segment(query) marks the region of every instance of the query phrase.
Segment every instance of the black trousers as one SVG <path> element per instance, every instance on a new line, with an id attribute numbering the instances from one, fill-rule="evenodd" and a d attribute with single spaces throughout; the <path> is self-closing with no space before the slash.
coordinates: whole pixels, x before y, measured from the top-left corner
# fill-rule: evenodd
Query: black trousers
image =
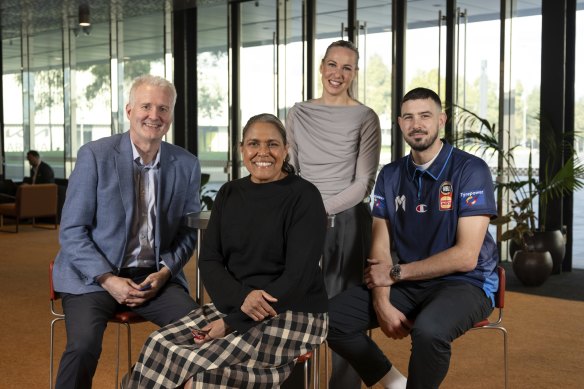
<path id="1" fill-rule="evenodd" d="M 371 243 L 372 218 L 369 204 L 360 203 L 355 206 L 335 215 L 334 226 L 327 229 L 322 265 L 328 297 L 330 298 L 351 287 L 359 285 L 363 282 L 363 273 Z M 332 362 L 333 368 L 329 388 L 361 388 L 361 378 L 349 363 L 332 351 Z M 303 388 L 303 365 L 296 365 L 290 377 L 282 384 L 282 389 L 296 389 Z M 312 361 L 309 361 L 309 372 Z"/>
<path id="2" fill-rule="evenodd" d="M 369 204 L 360 203 L 355 206 L 335 215 L 334 227 L 328 228 L 323 253 L 323 272 L 328 296 L 331 298 L 351 287 L 359 285 L 363 282 L 363 272 L 371 245 L 372 216 Z M 361 389 L 361 378 L 348 362 L 332 352 L 332 372 L 329 387 L 334 388 Z"/>
<path id="3" fill-rule="evenodd" d="M 445 377 L 449 367 L 452 341 L 466 332 L 477 322 L 486 318 L 494 310 L 491 301 L 481 289 L 474 285 L 461 281 L 431 280 L 416 282 L 402 282 L 391 287 L 389 298 L 393 306 L 414 322 L 411 332 L 412 351 L 408 368 L 408 389 L 416 388 L 438 388 Z M 329 301 L 329 331 L 327 340 L 330 347 L 349 362 L 355 368 L 366 385 L 370 386 L 379 381 L 391 368 L 391 363 L 375 343 L 363 331 L 379 327 L 372 303 L 370 291 L 363 285 L 349 289 Z M 337 388 L 347 388 L 342 383 Z"/>
<path id="4" fill-rule="evenodd" d="M 106 291 L 79 295 L 67 294 L 62 294 L 62 300 L 65 318 L 67 337 L 67 344 L 60 362 L 56 384 L 56 389 L 86 389 L 91 388 L 94 375 L 102 349 L 102 342 L 108 319 L 110 319 L 117 310 L 129 309 L 119 303 Z M 157 296 L 143 305 L 132 309 L 146 319 L 160 326 L 164 326 L 181 318 L 198 306 L 181 284 L 169 281 Z M 131 278 L 137 281 L 142 281 L 147 275 L 141 274 Z"/>

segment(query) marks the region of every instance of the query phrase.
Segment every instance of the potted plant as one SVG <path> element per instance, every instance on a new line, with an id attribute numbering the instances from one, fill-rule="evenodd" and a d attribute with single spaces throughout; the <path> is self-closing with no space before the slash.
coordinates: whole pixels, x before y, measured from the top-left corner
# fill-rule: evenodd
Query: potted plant
<path id="1" fill-rule="evenodd" d="M 553 261 L 553 271 L 559 273 L 565 250 L 565 239 L 560 231 L 545 231 L 545 216 L 547 207 L 551 201 L 584 187 L 584 166 L 574 152 L 555 174 L 548 173 L 558 155 L 549 155 L 543 170 L 542 179 L 533 175 L 532 154 L 530 150 L 526 175 L 521 174 L 515 163 L 514 152 L 517 146 L 512 147 L 507 150 L 501 146 L 495 125 L 464 108 L 458 106 L 460 114 L 457 118 L 458 124 L 465 128 L 472 128 L 468 131 L 464 131 L 462 142 L 466 147 L 479 153 L 484 158 L 497 158 L 499 166 L 507 167 L 497 169 L 495 184 L 499 198 L 509 198 L 510 207 L 508 212 L 499 214 L 491 223 L 500 227 L 507 226 L 506 232 L 498 233 L 498 240 L 503 241 L 510 240 L 511 256 L 515 251 L 532 252 L 550 252 Z M 539 206 L 539 221 L 535 211 L 536 201 Z M 543 264 L 541 268 L 547 268 L 549 264 Z M 508 132 L 502 135 L 509 136 Z M 547 262 L 546 258 L 540 261 Z"/>

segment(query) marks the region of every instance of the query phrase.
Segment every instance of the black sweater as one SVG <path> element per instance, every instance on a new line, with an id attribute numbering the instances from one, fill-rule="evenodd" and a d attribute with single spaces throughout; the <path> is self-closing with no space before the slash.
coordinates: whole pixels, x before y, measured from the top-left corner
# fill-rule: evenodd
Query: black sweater
<path id="1" fill-rule="evenodd" d="M 288 310 L 299 312 L 327 312 L 327 297 L 319 262 L 322 253 L 326 228 L 326 214 L 320 193 L 314 185 L 292 173 L 283 179 L 268 183 L 254 184 L 249 177 L 225 183 L 218 192 L 203 241 L 199 266 L 205 287 L 216 307 L 226 315 L 225 322 L 242 334 L 257 323 L 239 309 L 251 290 L 262 289 L 279 300 L 272 305 L 278 313 Z"/>

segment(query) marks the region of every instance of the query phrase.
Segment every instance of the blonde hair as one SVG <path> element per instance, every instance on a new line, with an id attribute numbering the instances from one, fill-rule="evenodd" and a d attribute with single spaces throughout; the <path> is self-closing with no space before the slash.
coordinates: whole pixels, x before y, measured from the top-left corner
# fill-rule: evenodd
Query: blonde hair
<path id="1" fill-rule="evenodd" d="M 358 65 L 359 59 L 359 52 L 356 46 L 352 42 L 344 40 L 338 40 L 331 43 L 327 48 L 324 56 L 321 61 L 321 66 L 322 66 L 329 53 L 331 49 L 336 48 L 344 48 L 350 50 L 354 53 L 356 57 L 355 66 L 355 70 L 359 69 Z M 347 90 L 349 97 L 354 98 L 355 93 L 353 93 L 355 82 L 354 78 Z"/>

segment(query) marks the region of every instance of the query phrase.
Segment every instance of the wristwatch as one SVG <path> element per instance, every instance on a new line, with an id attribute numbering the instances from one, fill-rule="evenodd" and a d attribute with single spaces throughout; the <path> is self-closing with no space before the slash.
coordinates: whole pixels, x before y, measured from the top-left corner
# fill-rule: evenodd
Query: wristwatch
<path id="1" fill-rule="evenodd" d="M 389 274 L 391 279 L 395 282 L 397 282 L 401 280 L 401 266 L 398 264 L 396 264 L 390 269 L 390 273 Z"/>

